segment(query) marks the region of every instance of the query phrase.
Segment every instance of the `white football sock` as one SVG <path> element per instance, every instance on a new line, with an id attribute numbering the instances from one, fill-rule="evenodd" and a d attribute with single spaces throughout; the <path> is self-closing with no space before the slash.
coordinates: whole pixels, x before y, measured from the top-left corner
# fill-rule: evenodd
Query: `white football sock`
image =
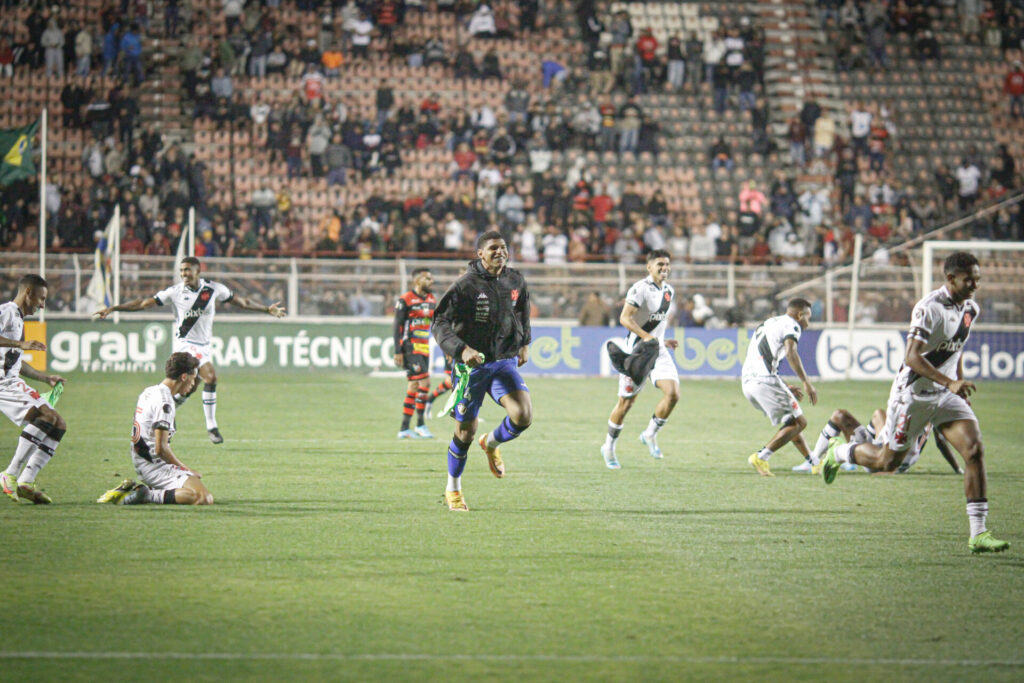
<path id="1" fill-rule="evenodd" d="M 605 444 L 611 448 L 615 448 L 615 444 L 621 433 L 623 428 L 623 424 L 617 424 L 609 420 L 608 423 L 608 431 L 606 435 L 606 439 Z"/>
<path id="2" fill-rule="evenodd" d="M 821 456 L 826 452 L 828 446 L 829 440 L 839 435 L 840 430 L 834 426 L 830 420 L 819 434 L 814 448 L 811 454 L 811 460 L 812 464 L 817 464 L 820 460 Z"/>
<path id="3" fill-rule="evenodd" d="M 206 427 L 208 431 L 218 427 L 215 415 L 216 411 L 216 391 L 210 392 L 203 390 L 202 395 L 203 409 L 206 421 Z"/>
<path id="4" fill-rule="evenodd" d="M 8 474 L 17 477 L 26 461 L 37 446 L 37 442 L 41 442 L 45 438 L 45 434 L 39 429 L 33 425 L 29 424 L 24 427 L 15 453 L 9 465 L 5 471 Z"/>
<path id="5" fill-rule="evenodd" d="M 461 491 L 461 476 L 455 477 L 450 474 L 448 476 L 448 481 L 446 491 Z"/>
<path id="6" fill-rule="evenodd" d="M 764 447 L 759 451 L 758 456 L 761 460 L 767 461 L 774 452 L 766 447 Z"/>
<path id="7" fill-rule="evenodd" d="M 978 502 L 967 502 L 966 509 L 970 526 L 970 534 L 972 538 L 986 531 L 986 520 L 988 509 L 988 505 L 987 501 L 982 501 Z"/>
<path id="8" fill-rule="evenodd" d="M 660 429 L 667 423 L 667 419 L 660 418 L 653 414 L 648 425 L 644 432 L 645 436 L 649 438 L 655 437 Z"/>
<path id="9" fill-rule="evenodd" d="M 836 449 L 835 454 L 837 462 L 841 464 L 846 463 L 852 463 L 851 452 L 854 445 L 848 443 L 840 445 Z"/>

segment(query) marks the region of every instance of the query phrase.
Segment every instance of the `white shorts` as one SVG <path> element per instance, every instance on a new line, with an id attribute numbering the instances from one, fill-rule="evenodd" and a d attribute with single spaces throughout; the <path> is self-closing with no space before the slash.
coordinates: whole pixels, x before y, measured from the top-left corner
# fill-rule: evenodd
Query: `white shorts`
<path id="1" fill-rule="evenodd" d="M 944 389 L 935 393 L 925 394 L 916 394 L 908 390 L 891 393 L 887 408 L 886 422 L 881 435 L 882 442 L 887 443 L 892 451 L 905 452 L 914 445 L 929 423 L 938 428 L 945 424 L 960 420 L 978 421 L 970 405 L 961 397 Z"/>
<path id="2" fill-rule="evenodd" d="M 188 479 L 192 475 L 189 471 L 167 463 L 161 460 L 156 462 L 149 462 L 136 456 L 133 451 L 132 458 L 134 467 L 141 481 L 151 488 L 157 490 L 175 489 L 182 488 Z"/>
<path id="3" fill-rule="evenodd" d="M 185 352 L 199 360 L 199 365 L 201 366 L 208 363 L 212 363 L 212 344 L 201 344 L 185 340 L 173 339 L 172 352 Z"/>
<path id="4" fill-rule="evenodd" d="M 660 341 L 659 354 L 649 377 L 654 383 L 663 380 L 669 380 L 679 383 L 678 369 L 670 353 L 663 341 Z M 646 379 L 638 385 L 634 383 L 630 377 L 620 374 L 618 396 L 622 398 L 629 398 L 634 397 L 640 393 L 646 385 Z"/>
<path id="5" fill-rule="evenodd" d="M 18 378 L 0 383 L 0 411 L 18 426 L 25 424 L 25 417 L 32 408 L 47 405 L 47 401 L 34 389 Z"/>
<path id="6" fill-rule="evenodd" d="M 787 385 L 776 375 L 745 378 L 741 382 L 744 395 L 753 406 L 763 412 L 770 420 L 773 426 L 786 422 L 790 418 L 798 418 L 803 414 L 798 402 Z"/>

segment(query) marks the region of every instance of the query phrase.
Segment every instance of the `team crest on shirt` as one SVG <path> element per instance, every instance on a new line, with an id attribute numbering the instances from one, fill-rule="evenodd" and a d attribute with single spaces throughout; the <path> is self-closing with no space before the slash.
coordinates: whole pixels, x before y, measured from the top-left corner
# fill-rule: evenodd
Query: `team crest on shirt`
<path id="1" fill-rule="evenodd" d="M 969 311 L 965 313 L 963 320 L 965 327 L 970 327 L 973 319 L 972 315 Z"/>
<path id="2" fill-rule="evenodd" d="M 512 289 L 510 293 L 512 302 L 515 303 L 518 301 L 519 295 L 519 290 L 517 289 Z"/>
<path id="3" fill-rule="evenodd" d="M 669 301 L 671 298 L 671 296 L 669 292 L 667 291 L 664 292 L 664 297 L 665 301 Z"/>
<path id="4" fill-rule="evenodd" d="M 200 300 L 205 303 L 208 302 L 212 294 L 210 290 L 206 289 L 200 292 L 199 297 Z"/>

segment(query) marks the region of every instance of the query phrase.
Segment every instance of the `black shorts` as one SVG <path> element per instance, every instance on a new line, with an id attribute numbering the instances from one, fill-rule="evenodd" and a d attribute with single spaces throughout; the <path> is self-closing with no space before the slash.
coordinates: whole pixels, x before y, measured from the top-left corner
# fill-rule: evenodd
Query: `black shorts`
<path id="1" fill-rule="evenodd" d="M 409 353 L 403 353 L 403 365 L 407 376 L 407 380 L 414 381 L 424 379 L 429 377 L 429 356 L 423 354 Z"/>

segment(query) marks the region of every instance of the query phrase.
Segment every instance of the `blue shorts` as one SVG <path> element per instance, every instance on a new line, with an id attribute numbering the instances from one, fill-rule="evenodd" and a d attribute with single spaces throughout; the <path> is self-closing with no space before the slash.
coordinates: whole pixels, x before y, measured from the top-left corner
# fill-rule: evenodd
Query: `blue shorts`
<path id="1" fill-rule="evenodd" d="M 517 370 L 518 361 L 515 357 L 486 363 L 471 370 L 466 394 L 455 409 L 455 419 L 460 422 L 476 419 L 485 396 L 489 393 L 496 403 L 506 395 L 515 391 L 530 391 Z"/>

